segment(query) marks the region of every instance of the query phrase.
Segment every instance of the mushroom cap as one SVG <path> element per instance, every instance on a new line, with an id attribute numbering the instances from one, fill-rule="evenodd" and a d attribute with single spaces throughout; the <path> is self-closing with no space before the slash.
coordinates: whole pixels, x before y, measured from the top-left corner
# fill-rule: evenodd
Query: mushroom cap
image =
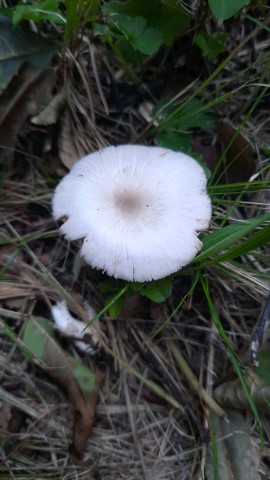
<path id="1" fill-rule="evenodd" d="M 208 227 L 211 216 L 211 203 L 206 191 L 206 177 L 204 171 L 197 161 L 185 154 L 164 148 L 133 145 L 111 146 L 86 156 L 77 162 L 66 176 L 60 182 L 53 197 L 53 214 L 56 219 L 67 218 L 60 229 L 68 240 L 84 239 L 80 253 L 90 265 L 104 271 L 109 275 L 126 280 L 141 282 L 160 279 L 173 273 L 189 263 L 201 248 L 201 243 L 197 236 L 200 231 Z"/>

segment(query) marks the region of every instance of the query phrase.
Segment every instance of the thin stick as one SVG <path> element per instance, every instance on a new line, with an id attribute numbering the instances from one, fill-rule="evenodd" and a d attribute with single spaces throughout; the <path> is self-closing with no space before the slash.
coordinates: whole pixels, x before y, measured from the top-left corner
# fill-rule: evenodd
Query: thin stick
<path id="1" fill-rule="evenodd" d="M 179 349 L 174 342 L 168 342 L 168 346 L 179 366 L 184 374 L 188 380 L 191 386 L 199 395 L 213 412 L 220 417 L 224 416 L 225 414 L 224 410 L 220 406 L 207 392 L 200 384 L 198 380 L 193 373 L 182 355 Z"/>

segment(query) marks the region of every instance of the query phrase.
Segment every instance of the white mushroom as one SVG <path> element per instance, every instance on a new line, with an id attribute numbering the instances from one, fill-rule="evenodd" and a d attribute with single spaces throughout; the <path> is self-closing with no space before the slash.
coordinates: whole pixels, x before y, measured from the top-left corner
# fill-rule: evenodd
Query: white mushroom
<path id="1" fill-rule="evenodd" d="M 93 355 L 97 352 L 99 347 L 99 343 L 95 326 L 88 326 L 83 322 L 73 317 L 70 313 L 67 307 L 66 301 L 64 300 L 56 303 L 51 309 L 51 313 L 57 329 L 65 336 L 73 339 L 76 346 L 80 351 Z M 88 306 L 88 311 L 90 315 L 90 320 L 94 317 L 96 313 L 92 307 Z"/>
<path id="2" fill-rule="evenodd" d="M 132 145 L 109 147 L 87 156 L 78 161 L 57 187 L 53 199 L 53 214 L 56 219 L 65 218 L 65 223 L 59 228 L 68 240 L 84 239 L 81 254 L 90 265 L 104 271 L 109 275 L 126 280 L 142 282 L 159 279 L 175 272 L 190 262 L 201 248 L 201 243 L 197 236 L 200 231 L 208 227 L 211 215 L 211 203 L 206 191 L 206 176 L 201 166 L 192 158 L 185 154 L 163 148 Z"/>

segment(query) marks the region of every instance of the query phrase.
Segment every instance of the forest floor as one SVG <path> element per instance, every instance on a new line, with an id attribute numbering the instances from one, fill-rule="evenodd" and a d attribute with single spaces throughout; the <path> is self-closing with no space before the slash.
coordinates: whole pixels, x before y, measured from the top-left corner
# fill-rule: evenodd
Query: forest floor
<path id="1" fill-rule="evenodd" d="M 204 270 L 185 270 L 173 279 L 171 296 L 164 302 L 156 303 L 136 293 L 125 297 L 123 306 L 114 318 L 105 310 L 93 324 L 97 345 L 94 356 L 76 349 L 73 339 L 56 330 L 46 346 L 46 355 L 29 355 L 25 346 L 25 330 L 27 323 L 31 335 L 38 334 L 28 320 L 43 317 L 53 326 L 51 307 L 64 299 L 72 315 L 85 322 L 90 321 L 89 306 L 98 312 L 124 285 L 81 263 L 78 256 L 79 242 L 68 243 L 61 235 L 51 209 L 52 194 L 57 184 L 81 156 L 109 145 L 154 143 L 152 108 L 162 99 L 175 99 L 180 103 L 196 92 L 200 101 L 214 101 L 216 88 L 224 99 L 210 109 L 213 121 L 209 128 L 191 127 L 192 147 L 212 172 L 227 144 L 236 134 L 236 140 L 224 159 L 219 199 L 213 201 L 213 229 L 225 218 L 226 224 L 269 212 L 269 185 L 239 194 L 235 185 L 247 185 L 255 175 L 269 183 L 269 92 L 260 97 L 262 88 L 269 83 L 269 32 L 243 19 L 218 26 L 228 34 L 225 52 L 213 59 L 206 58 L 194 43 L 192 28 L 169 48 L 162 48 L 133 69 L 135 83 L 108 45 L 85 35 L 71 48 L 64 49 L 46 69 L 25 63 L 0 97 L 1 188 L 0 207 L 0 315 L 1 321 L 0 372 L 0 478 L 21 479 L 139 480 L 270 479 L 270 433 L 266 408 L 261 409 L 254 399 L 255 412 L 251 410 L 233 367 L 231 348 L 239 362 L 240 375 L 246 366 L 253 372 L 249 354 L 249 341 L 270 290 L 269 246 L 265 245 L 232 261 L 212 262 Z M 67 354 L 96 374 L 98 403 L 73 390 L 74 377 L 66 369 L 67 356 L 56 366 L 63 374 L 55 374 L 54 358 Z M 233 51 L 232 57 L 201 92 L 200 87 Z M 89 410 L 95 420 L 85 434 L 84 412 L 89 422 Z M 217 385 L 225 386 L 219 399 L 214 393 Z M 174 354 L 175 344 L 181 359 Z"/>

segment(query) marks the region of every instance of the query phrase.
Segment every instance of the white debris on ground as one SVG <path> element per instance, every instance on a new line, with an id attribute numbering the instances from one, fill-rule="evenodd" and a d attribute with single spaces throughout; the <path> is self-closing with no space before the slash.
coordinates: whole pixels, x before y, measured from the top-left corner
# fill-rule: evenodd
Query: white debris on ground
<path id="1" fill-rule="evenodd" d="M 69 311 L 65 300 L 58 302 L 51 308 L 51 313 L 57 329 L 60 332 L 65 336 L 73 340 L 76 347 L 81 351 L 90 355 L 94 355 L 99 350 L 100 346 L 96 328 L 97 324 L 95 320 L 95 326 L 88 326 L 83 322 L 73 317 Z M 89 322 L 96 314 L 95 310 L 87 304 L 87 312 L 89 316 Z"/>

